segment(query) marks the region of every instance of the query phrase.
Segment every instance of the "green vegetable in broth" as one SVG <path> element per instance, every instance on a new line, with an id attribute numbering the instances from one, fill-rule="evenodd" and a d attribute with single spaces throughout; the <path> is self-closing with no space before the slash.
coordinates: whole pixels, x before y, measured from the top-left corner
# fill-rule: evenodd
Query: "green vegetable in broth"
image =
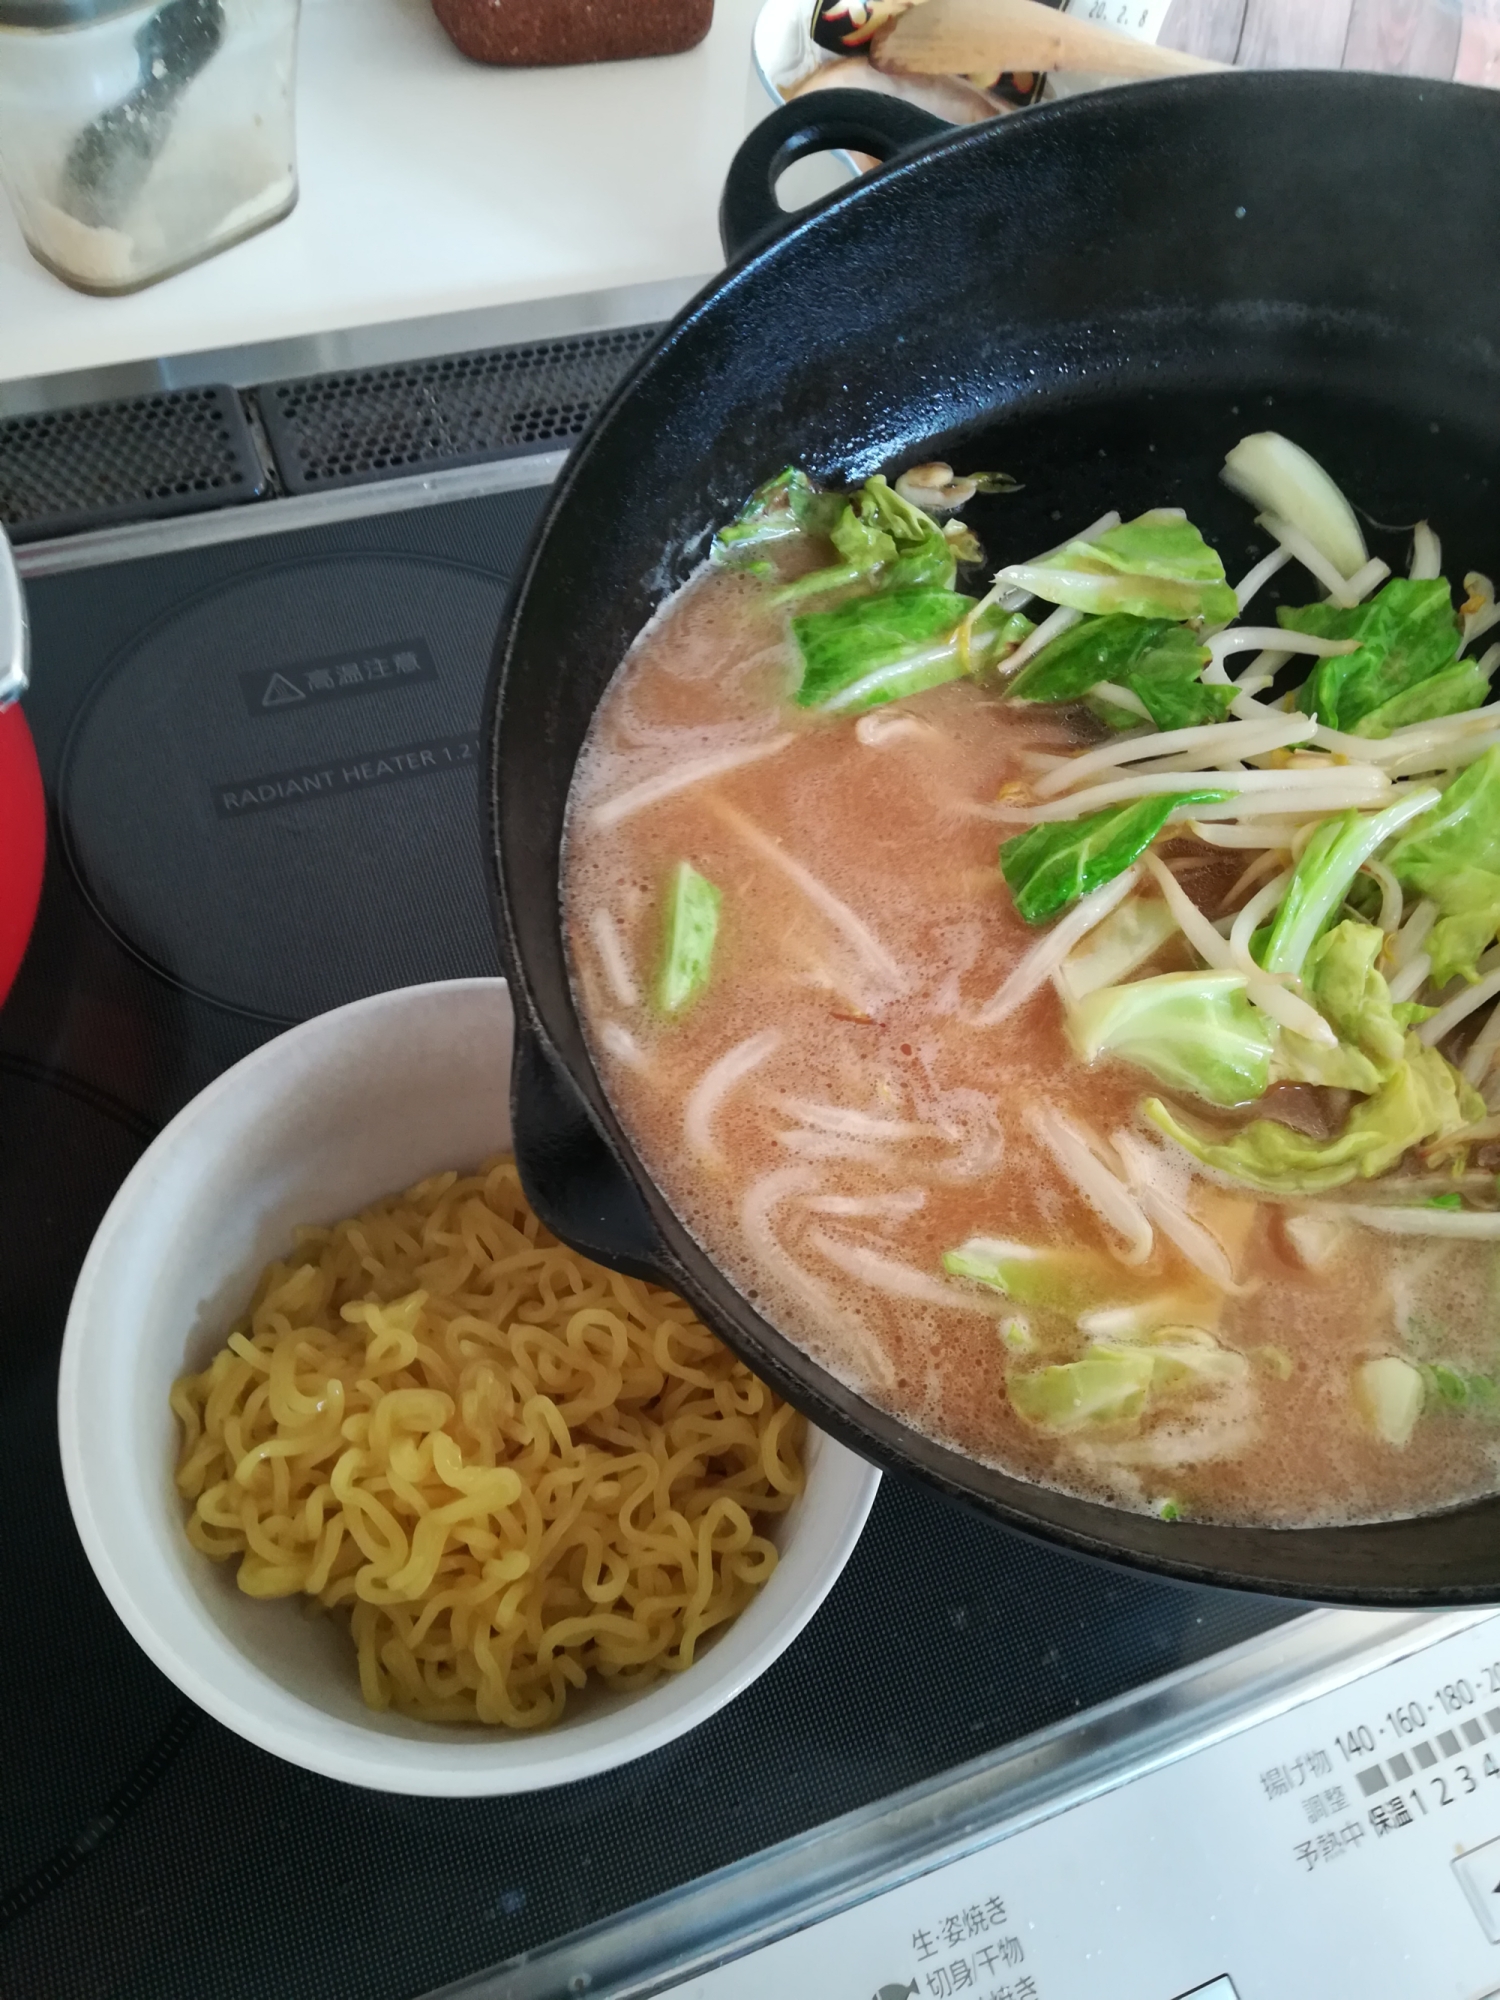
<path id="1" fill-rule="evenodd" d="M 1354 733 L 1373 738 L 1383 738 L 1405 728 L 1466 711 L 1484 702 L 1489 689 L 1488 673 L 1477 661 L 1460 659 L 1443 673 L 1429 677 L 1364 717 Z"/>
<path id="2" fill-rule="evenodd" d="M 1040 1248 L 1005 1239 L 974 1237 L 942 1255 L 942 1268 L 947 1275 L 970 1279 L 1021 1304 L 1048 1308 L 1074 1316 L 1119 1294 L 1121 1281 L 1118 1266 L 1100 1252 L 1074 1247 Z"/>
<path id="3" fill-rule="evenodd" d="M 1187 627 L 1166 621 L 1118 614 L 1084 619 L 1050 642 L 1023 667 L 1007 690 L 1013 699 L 1040 703 L 1083 700 L 1098 683 L 1110 683 L 1135 693 L 1159 728 L 1168 729 L 1222 720 L 1235 695 L 1232 687 L 1206 687 L 1199 678 L 1209 652 Z M 1102 719 L 1114 726 L 1138 726 L 1140 718 L 1103 699 L 1093 704 Z"/>
<path id="4" fill-rule="evenodd" d="M 952 543 L 932 517 L 899 495 L 881 475 L 868 479 L 857 498 L 845 508 L 830 537 L 847 561 L 882 570 L 881 583 L 883 588 L 952 587 L 957 561 Z"/>
<path id="5" fill-rule="evenodd" d="M 1233 687 L 1209 685 L 1176 669 L 1183 659 L 1180 651 L 1163 651 L 1156 659 L 1131 674 L 1123 685 L 1138 696 L 1156 727 L 1165 731 L 1220 722 L 1226 717 L 1235 694 Z M 1120 708 L 1100 696 L 1089 703 L 1095 714 L 1114 728 L 1139 726 L 1139 718 L 1132 715 L 1127 720 Z"/>
<path id="6" fill-rule="evenodd" d="M 1444 1407 L 1467 1414 L 1494 1415 L 1500 1412 L 1500 1383 L 1494 1375 L 1465 1369 L 1446 1362 L 1417 1364 L 1429 1400 Z"/>
<path id="7" fill-rule="evenodd" d="M 1154 1359 L 1153 1392 L 1165 1396 L 1231 1387 L 1243 1383 L 1251 1374 L 1248 1357 L 1223 1345 L 1207 1330 L 1194 1326 L 1162 1326 L 1146 1336 L 1144 1343 Z"/>
<path id="8" fill-rule="evenodd" d="M 1214 791 L 1155 794 L 1107 808 L 1074 821 L 1045 822 L 1001 844 L 999 863 L 1020 915 L 1031 925 L 1048 921 L 1075 900 L 1117 877 L 1150 845 L 1175 809 L 1183 805 L 1219 803 L 1230 794 Z"/>
<path id="9" fill-rule="evenodd" d="M 1404 886 L 1434 901 L 1441 915 L 1428 940 L 1436 984 L 1457 977 L 1477 979 L 1477 959 L 1500 932 L 1500 746 L 1490 748 L 1455 777 L 1432 808 L 1415 821 L 1386 857 L 1390 870 Z"/>
<path id="10" fill-rule="evenodd" d="M 1274 1038 L 1270 1023 L 1246 998 L 1247 977 L 1241 973 L 1223 970 L 1168 973 L 1094 991 L 1068 1012 L 1068 1035 L 1080 1059 L 1090 1064 L 1109 1053 L 1150 1072 L 1159 1081 L 1228 1108 L 1262 1096 L 1269 1084 Z"/>
<path id="11" fill-rule="evenodd" d="M 1478 869 L 1457 869 L 1442 878 L 1440 886 L 1432 898 L 1445 913 L 1429 934 L 1427 949 L 1432 962 L 1431 976 L 1434 986 L 1440 987 L 1457 978 L 1473 984 L 1479 976 L 1478 961 L 1500 933 L 1500 876 Z"/>
<path id="12" fill-rule="evenodd" d="M 830 535 L 844 503 L 835 495 L 819 492 L 805 473 L 790 467 L 758 488 L 737 517 L 714 536 L 714 559 L 736 567 L 753 558 L 769 545 L 803 534 Z"/>
<path id="13" fill-rule="evenodd" d="M 1272 973 L 1299 973 L 1315 939 L 1335 915 L 1360 868 L 1399 830 L 1436 800 L 1438 795 L 1429 786 L 1378 813 L 1366 814 L 1351 811 L 1322 822 L 1305 848 L 1279 910 L 1260 961 Z"/>
<path id="14" fill-rule="evenodd" d="M 709 979 L 718 930 L 722 892 L 685 861 L 681 861 L 673 872 L 666 895 L 664 944 L 655 997 L 661 1010 L 669 1016 L 681 1013 L 702 992 Z"/>
<path id="15" fill-rule="evenodd" d="M 1026 1371 L 1012 1370 L 1007 1379 L 1007 1394 L 1017 1415 L 1031 1427 L 1060 1435 L 1085 1429 L 1138 1423 L 1145 1410 L 1155 1368 L 1153 1356 L 1143 1349 L 1098 1345 L 1077 1360 Z"/>
<path id="16" fill-rule="evenodd" d="M 880 590 L 952 589 L 960 553 L 971 560 L 979 551 L 961 529 L 952 539 L 929 515 L 901 497 L 882 476 L 875 475 L 850 500 L 844 503 L 827 533 L 843 562 L 802 576 L 780 587 L 773 600 L 785 604 L 862 581 Z"/>
<path id="17" fill-rule="evenodd" d="M 1433 806 L 1407 828 L 1386 859 L 1396 878 L 1425 894 L 1437 895 L 1444 874 L 1458 868 L 1478 868 L 1500 876 L 1500 749 L 1497 745 L 1466 766 L 1449 783 Z"/>
<path id="18" fill-rule="evenodd" d="M 1319 1140 L 1272 1119 L 1258 1119 L 1227 1135 L 1182 1117 L 1156 1098 L 1141 1107 L 1149 1120 L 1206 1165 L 1248 1185 L 1273 1194 L 1312 1193 L 1334 1188 L 1357 1178 L 1372 1180 L 1394 1168 L 1411 1147 L 1452 1134 L 1484 1113 L 1483 1101 L 1441 1054 L 1408 1035 L 1404 1058 L 1380 1089 L 1351 1109 L 1342 1131 L 1332 1139 Z"/>
<path id="19" fill-rule="evenodd" d="M 1001 570 L 998 581 L 1030 591 L 1047 602 L 1092 614 L 1123 614 L 1147 620 L 1226 622 L 1237 615 L 1238 605 L 1234 590 L 1226 583 L 1222 560 L 1204 541 L 1199 531 L 1176 510 L 1159 508 L 1087 540 L 1073 540 L 1051 554 Z"/>
<path id="20" fill-rule="evenodd" d="M 1405 1017 L 1390 1000 L 1389 986 L 1376 965 L 1386 939 L 1377 927 L 1348 918 L 1314 942 L 1303 969 L 1303 991 L 1340 1038 L 1333 1050 L 1286 1029 L 1278 1039 L 1273 1074 L 1279 1080 L 1296 1081 L 1374 1094 L 1405 1058 Z"/>
<path id="21" fill-rule="evenodd" d="M 1278 623 L 1286 629 L 1329 640 L 1359 640 L 1358 651 L 1318 661 L 1297 694 L 1297 706 L 1329 727 L 1368 738 L 1383 738 L 1396 728 L 1457 712 L 1482 703 L 1489 683 L 1475 662 L 1457 660 L 1461 637 L 1447 581 L 1395 578 L 1365 603 L 1350 608 L 1324 603 L 1278 610 Z"/>
<path id="22" fill-rule="evenodd" d="M 1060 1436 L 1084 1430 L 1134 1429 L 1155 1409 L 1204 1393 L 1220 1393 L 1244 1383 L 1251 1372 L 1246 1357 L 1222 1346 L 1202 1328 L 1165 1326 L 1138 1343 L 1094 1342 L 1078 1360 L 1031 1370 L 1012 1369 L 1007 1379 L 1007 1394 L 1018 1416 L 1034 1428 Z"/>
<path id="23" fill-rule="evenodd" d="M 944 588 L 899 589 L 851 599 L 832 609 L 793 617 L 790 628 L 802 663 L 802 677 L 794 699 L 800 707 L 851 712 L 898 699 L 964 676 L 1016 645 L 1032 629 L 1029 620 L 991 608 L 973 622 L 966 653 L 959 641 L 958 628 L 977 601 Z"/>

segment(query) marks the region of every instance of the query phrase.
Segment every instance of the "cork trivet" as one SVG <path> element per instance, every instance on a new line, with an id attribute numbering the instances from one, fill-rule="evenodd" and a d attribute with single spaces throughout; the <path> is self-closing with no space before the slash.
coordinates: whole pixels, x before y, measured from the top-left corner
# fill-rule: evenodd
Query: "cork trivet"
<path id="1" fill-rule="evenodd" d="M 433 0 L 435 14 L 462 53 L 481 62 L 518 66 L 565 65 L 677 53 L 693 47 L 705 37 L 712 22 L 714 0 Z"/>

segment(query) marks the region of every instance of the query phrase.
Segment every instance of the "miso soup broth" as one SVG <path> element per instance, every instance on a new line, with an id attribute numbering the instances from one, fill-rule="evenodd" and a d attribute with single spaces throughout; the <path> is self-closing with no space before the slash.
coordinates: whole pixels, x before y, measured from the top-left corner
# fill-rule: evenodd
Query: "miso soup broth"
<path id="1" fill-rule="evenodd" d="M 1445 1507 L 1500 1485 L 1500 1122 L 1488 1022 L 1500 974 L 1500 744 L 1488 703 L 1485 579 L 1449 591 L 1435 537 L 1418 530 L 1408 579 L 1369 559 L 1338 488 L 1292 444 L 1265 433 L 1228 476 L 1260 506 L 1267 560 L 1241 582 L 1174 510 L 1087 525 L 1064 547 L 990 575 L 957 515 L 972 487 L 937 468 L 834 496 L 791 473 L 765 487 L 631 648 L 601 704 L 574 779 L 565 852 L 564 911 L 577 1002 L 607 1092 L 646 1165 L 695 1238 L 778 1328 L 870 1401 L 973 1457 L 1044 1485 L 1163 1515 L 1283 1526 L 1373 1519 Z M 1292 564 L 1295 608 L 1263 629 L 1252 602 L 1268 574 Z"/>

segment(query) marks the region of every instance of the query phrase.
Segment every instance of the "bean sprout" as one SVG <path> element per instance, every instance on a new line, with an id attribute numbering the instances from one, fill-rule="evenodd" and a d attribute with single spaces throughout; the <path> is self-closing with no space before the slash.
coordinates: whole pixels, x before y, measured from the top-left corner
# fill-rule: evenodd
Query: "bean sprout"
<path id="1" fill-rule="evenodd" d="M 1072 794 L 1054 804 L 1031 808 L 1007 808 L 999 815 L 1035 824 L 1070 819 L 1125 800 L 1183 791 L 1218 790 L 1247 793 L 1260 792 L 1295 795 L 1304 790 L 1330 795 L 1346 806 L 1371 804 L 1386 797 L 1392 788 L 1388 774 L 1371 768 L 1350 766 L 1310 772 L 1290 770 L 1202 770 L 1161 772 L 1124 778 Z"/>
<path id="2" fill-rule="evenodd" d="M 719 1108 L 732 1091 L 781 1045 L 782 1031 L 769 1028 L 736 1044 L 708 1068 L 690 1093 L 684 1106 L 684 1134 L 687 1144 L 705 1164 L 719 1168 L 724 1164 L 713 1135 L 712 1122 Z"/>
<path id="3" fill-rule="evenodd" d="M 847 940 L 869 969 L 897 990 L 904 990 L 909 982 L 906 974 L 862 919 L 764 831 L 727 802 L 715 801 L 715 810 L 740 838 L 793 882 Z"/>
<path id="4" fill-rule="evenodd" d="M 1257 516 L 1257 523 L 1328 591 L 1331 601 L 1343 608 L 1351 607 L 1360 600 L 1352 588 L 1350 579 L 1342 575 L 1333 563 L 1321 553 L 1300 529 L 1270 514 Z"/>
<path id="5" fill-rule="evenodd" d="M 608 910 L 601 906 L 593 911 L 589 920 L 589 930 L 608 983 L 616 1001 L 623 1008 L 634 1009 L 640 1002 L 640 992 L 630 968 L 613 918 Z"/>
<path id="6" fill-rule="evenodd" d="M 1032 1106 L 1026 1114 L 1026 1123 L 1088 1205 L 1123 1238 L 1125 1249 L 1119 1253 L 1126 1264 L 1143 1264 L 1154 1248 L 1154 1232 L 1146 1214 L 1124 1183 L 1098 1156 L 1101 1142 L 1091 1133 L 1056 1109 Z"/>
<path id="7" fill-rule="evenodd" d="M 1487 1240 L 1500 1239 L 1500 1211 L 1468 1211 L 1435 1209 L 1425 1206 L 1406 1208 L 1378 1205 L 1330 1204 L 1314 1209 L 1313 1213 L 1355 1223 L 1382 1233 Z"/>
<path id="8" fill-rule="evenodd" d="M 1425 984 L 1432 968 L 1432 962 L 1428 953 L 1421 951 L 1404 964 L 1388 983 L 1390 998 L 1394 1003 L 1401 1004 L 1414 1000 Z"/>
<path id="9" fill-rule="evenodd" d="M 1293 870 L 1286 869 L 1263 886 L 1236 915 L 1229 939 L 1231 955 L 1236 966 L 1251 976 L 1260 970 L 1251 954 L 1250 946 L 1254 933 L 1263 919 L 1279 906 L 1293 878 Z"/>
<path id="10" fill-rule="evenodd" d="M 973 1292 L 943 1281 L 905 1263 L 884 1256 L 868 1247 L 846 1243 L 817 1227 L 809 1231 L 806 1242 L 840 1270 L 872 1288 L 898 1298 L 948 1309 L 971 1312 L 991 1310 L 987 1300 Z"/>
<path id="11" fill-rule="evenodd" d="M 1018 963 L 986 1005 L 973 1018 L 974 1027 L 989 1028 L 998 1025 L 1046 985 L 1073 947 L 1131 893 L 1140 880 L 1140 870 L 1132 866 L 1108 883 L 1084 896 Z"/>
<path id="12" fill-rule="evenodd" d="M 1228 942 L 1200 912 L 1159 857 L 1148 851 L 1142 858 L 1191 945 L 1211 968 L 1241 970 Z M 1280 1024 L 1324 1046 L 1337 1046 L 1337 1035 L 1314 1007 L 1257 967 L 1248 977 L 1247 997 Z"/>
<path id="13" fill-rule="evenodd" d="M 1500 994 L 1500 970 L 1496 970 L 1467 988 L 1416 1029 L 1419 1037 L 1427 1046 L 1435 1046 L 1471 1013 Z"/>
<path id="14" fill-rule="evenodd" d="M 1242 615 L 1249 604 L 1269 580 L 1291 559 L 1289 550 L 1279 546 L 1252 568 L 1234 589 L 1239 610 Z"/>
<path id="15" fill-rule="evenodd" d="M 1225 754 L 1239 759 L 1310 740 L 1317 726 L 1309 717 L 1276 717 L 1268 724 L 1225 723 L 1199 725 L 1170 731 L 1135 734 L 1127 741 L 1115 740 L 1073 757 L 1065 758 L 1032 786 L 1037 798 L 1046 798 L 1073 787 L 1083 778 L 1121 764 L 1181 752 L 1224 750 Z"/>
<path id="16" fill-rule="evenodd" d="M 1477 1089 L 1483 1085 L 1493 1064 L 1496 1053 L 1500 1048 L 1500 1006 L 1496 1006 L 1479 1031 L 1464 1060 L 1462 1072 L 1466 1080 Z"/>
<path id="17" fill-rule="evenodd" d="M 1433 580 L 1440 577 L 1442 568 L 1440 540 L 1427 521 L 1423 520 L 1416 523 L 1413 533 L 1412 557 L 1408 573 L 1411 580 Z"/>
<path id="18" fill-rule="evenodd" d="M 1378 926 L 1389 936 L 1393 936 L 1400 926 L 1404 905 L 1404 893 L 1400 883 L 1386 864 L 1373 857 L 1364 863 L 1362 871 L 1376 882 L 1381 892 L 1381 904 L 1377 919 Z"/>
<path id="19" fill-rule="evenodd" d="M 600 830 L 613 828 L 632 815 L 682 791 L 713 778 L 720 777 L 776 754 L 796 740 L 793 734 L 787 733 L 766 741 L 678 765 L 673 769 L 646 780 L 594 808 L 591 823 Z"/>
<path id="20" fill-rule="evenodd" d="M 1393 968 L 1399 970 L 1409 963 L 1423 948 L 1439 915 L 1437 905 L 1429 899 L 1424 898 L 1418 901 L 1410 915 L 1391 941 L 1389 949 Z"/>

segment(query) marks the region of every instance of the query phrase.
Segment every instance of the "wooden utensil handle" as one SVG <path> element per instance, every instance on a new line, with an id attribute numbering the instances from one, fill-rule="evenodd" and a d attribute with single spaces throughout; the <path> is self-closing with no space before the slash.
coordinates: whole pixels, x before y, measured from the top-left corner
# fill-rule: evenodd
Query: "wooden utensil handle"
<path id="1" fill-rule="evenodd" d="M 1146 78 L 1218 70 L 1223 64 L 1144 43 L 1029 0 L 923 0 L 878 33 L 870 49 L 877 66 L 922 74 L 994 74 L 1004 71 L 1085 70 L 1119 77 Z"/>

